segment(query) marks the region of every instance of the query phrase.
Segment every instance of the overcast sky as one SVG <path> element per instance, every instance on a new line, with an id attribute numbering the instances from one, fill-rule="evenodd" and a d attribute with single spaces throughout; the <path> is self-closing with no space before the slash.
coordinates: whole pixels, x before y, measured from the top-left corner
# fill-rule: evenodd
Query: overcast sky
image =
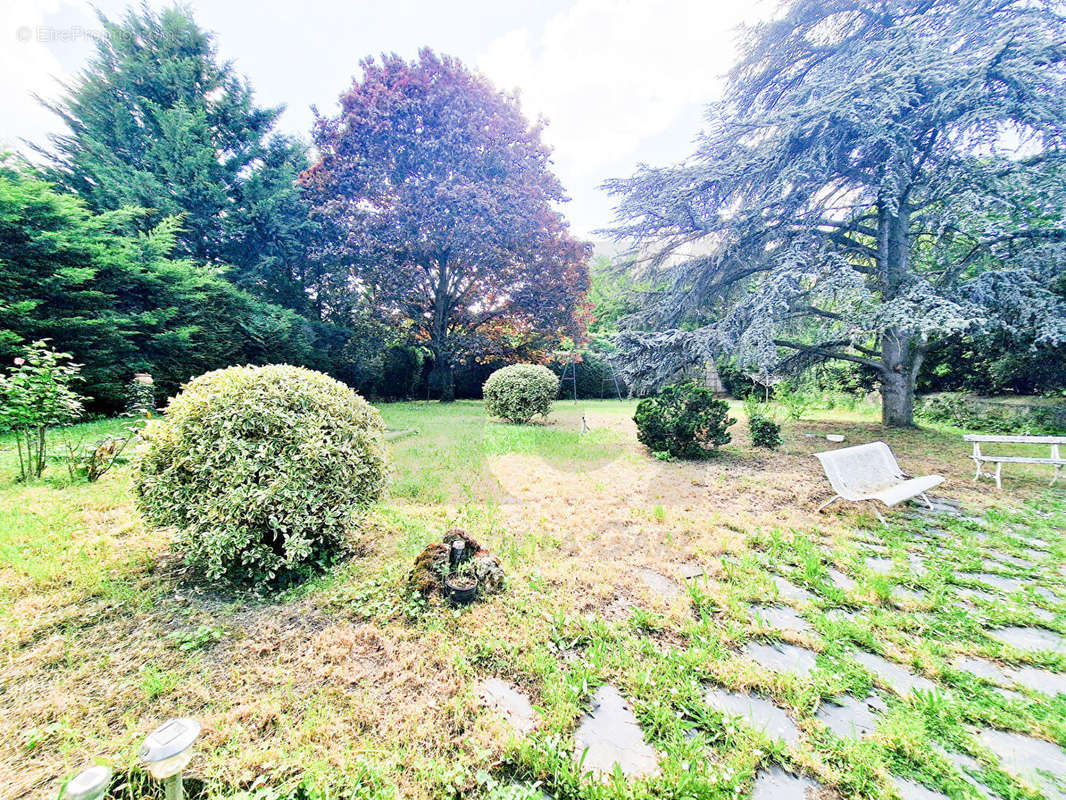
<path id="1" fill-rule="evenodd" d="M 638 163 L 667 164 L 686 156 L 702 123 L 705 104 L 720 92 L 722 74 L 733 64 L 736 25 L 770 12 L 769 0 L 757 5 L 739 0 L 333 0 L 329 2 L 281 0 L 193 0 L 189 2 L 200 25 L 214 32 L 220 53 L 250 79 L 261 104 L 287 106 L 280 127 L 307 140 L 313 105 L 332 114 L 339 94 L 349 84 L 362 57 L 387 51 L 412 58 L 422 45 L 456 56 L 485 73 L 499 88 L 519 90 L 526 115 L 547 117 L 546 139 L 553 146 L 556 170 L 573 200 L 564 208 L 575 230 L 584 235 L 611 223 L 611 202 L 598 187 L 605 178 L 629 175 Z M 88 0 L 0 0 L 0 148 L 23 150 L 19 140 L 41 141 L 58 123 L 31 98 L 33 93 L 54 98 L 58 80 L 75 74 L 90 56 L 99 25 Z M 122 14 L 127 0 L 95 0 L 94 5 L 110 17 Z M 153 8 L 171 3 L 149 0 Z"/>

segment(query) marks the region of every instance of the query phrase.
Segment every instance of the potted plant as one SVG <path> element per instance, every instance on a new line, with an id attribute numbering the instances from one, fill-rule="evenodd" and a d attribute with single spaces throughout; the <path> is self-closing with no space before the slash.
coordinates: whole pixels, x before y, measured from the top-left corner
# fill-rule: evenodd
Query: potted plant
<path id="1" fill-rule="evenodd" d="M 462 563 L 451 573 L 445 576 L 444 583 L 449 601 L 457 605 L 463 605 L 471 603 L 476 598 L 478 583 L 475 572 L 470 564 Z"/>

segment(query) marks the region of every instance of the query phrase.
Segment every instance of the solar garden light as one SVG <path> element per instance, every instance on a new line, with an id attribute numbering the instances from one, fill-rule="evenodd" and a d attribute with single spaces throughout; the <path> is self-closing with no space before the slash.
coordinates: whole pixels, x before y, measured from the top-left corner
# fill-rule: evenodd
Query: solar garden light
<path id="1" fill-rule="evenodd" d="M 166 800 L 182 800 L 183 788 L 181 772 L 192 758 L 193 752 L 192 746 L 201 731 L 201 724 L 192 718 L 176 718 L 166 722 L 146 736 L 140 751 L 140 758 L 154 779 L 164 781 Z"/>
<path id="2" fill-rule="evenodd" d="M 79 773 L 66 784 L 62 796 L 63 800 L 99 800 L 110 785 L 112 771 L 109 766 L 97 765 L 84 770 Z"/>
<path id="3" fill-rule="evenodd" d="M 451 557 L 451 566 L 455 567 L 465 558 L 465 541 L 461 539 L 457 539 L 452 542 Z"/>

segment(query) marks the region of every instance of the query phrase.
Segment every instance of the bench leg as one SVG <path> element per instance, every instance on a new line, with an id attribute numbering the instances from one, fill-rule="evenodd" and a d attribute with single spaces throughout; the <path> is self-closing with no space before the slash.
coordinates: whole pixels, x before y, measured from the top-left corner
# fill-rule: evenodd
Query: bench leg
<path id="1" fill-rule="evenodd" d="M 934 507 L 927 495 L 927 494 L 923 492 L 919 495 L 926 504 L 928 508 L 932 510 Z"/>
<path id="2" fill-rule="evenodd" d="M 981 461 L 978 459 L 974 458 L 976 468 L 974 477 L 972 482 L 977 482 L 982 474 Z"/>
<path id="3" fill-rule="evenodd" d="M 997 462 L 996 467 L 995 477 L 997 489 L 1002 489 L 1001 476 L 1002 462 Z"/>
<path id="4" fill-rule="evenodd" d="M 876 502 L 871 500 L 870 505 L 882 525 L 887 527 L 887 523 L 885 519 L 877 507 Z"/>
<path id="5" fill-rule="evenodd" d="M 836 495 L 828 501 L 822 504 L 817 510 L 817 512 L 821 512 L 827 508 L 834 503 L 837 499 L 842 499 L 840 495 Z"/>

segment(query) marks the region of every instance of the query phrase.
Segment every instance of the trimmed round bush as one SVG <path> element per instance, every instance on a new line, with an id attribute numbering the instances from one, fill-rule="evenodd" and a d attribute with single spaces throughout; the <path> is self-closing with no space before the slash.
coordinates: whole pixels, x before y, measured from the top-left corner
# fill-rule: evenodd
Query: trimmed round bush
<path id="1" fill-rule="evenodd" d="M 146 443 L 135 464 L 134 485 L 137 506 L 151 525 L 176 528 L 188 560 L 212 578 L 223 577 L 258 583 L 329 562 L 338 551 L 348 529 L 363 508 L 380 497 L 387 476 L 384 425 L 379 412 L 348 387 L 322 373 L 286 365 L 233 367 L 211 372 L 190 381 L 168 405 L 162 418 L 149 424 L 144 433 Z"/>
<path id="2" fill-rule="evenodd" d="M 691 382 L 665 387 L 658 396 L 642 399 L 636 409 L 634 420 L 638 429 L 638 440 L 660 458 L 700 459 L 711 455 L 721 445 L 729 443 L 732 438 L 726 429 L 736 420 L 728 416 L 728 403 L 717 398 L 709 388 Z"/>
<path id="3" fill-rule="evenodd" d="M 536 415 L 547 416 L 559 390 L 559 379 L 550 369 L 540 365 L 517 364 L 501 368 L 492 373 L 483 385 L 483 394 L 489 414 L 517 424 L 526 423 Z"/>

